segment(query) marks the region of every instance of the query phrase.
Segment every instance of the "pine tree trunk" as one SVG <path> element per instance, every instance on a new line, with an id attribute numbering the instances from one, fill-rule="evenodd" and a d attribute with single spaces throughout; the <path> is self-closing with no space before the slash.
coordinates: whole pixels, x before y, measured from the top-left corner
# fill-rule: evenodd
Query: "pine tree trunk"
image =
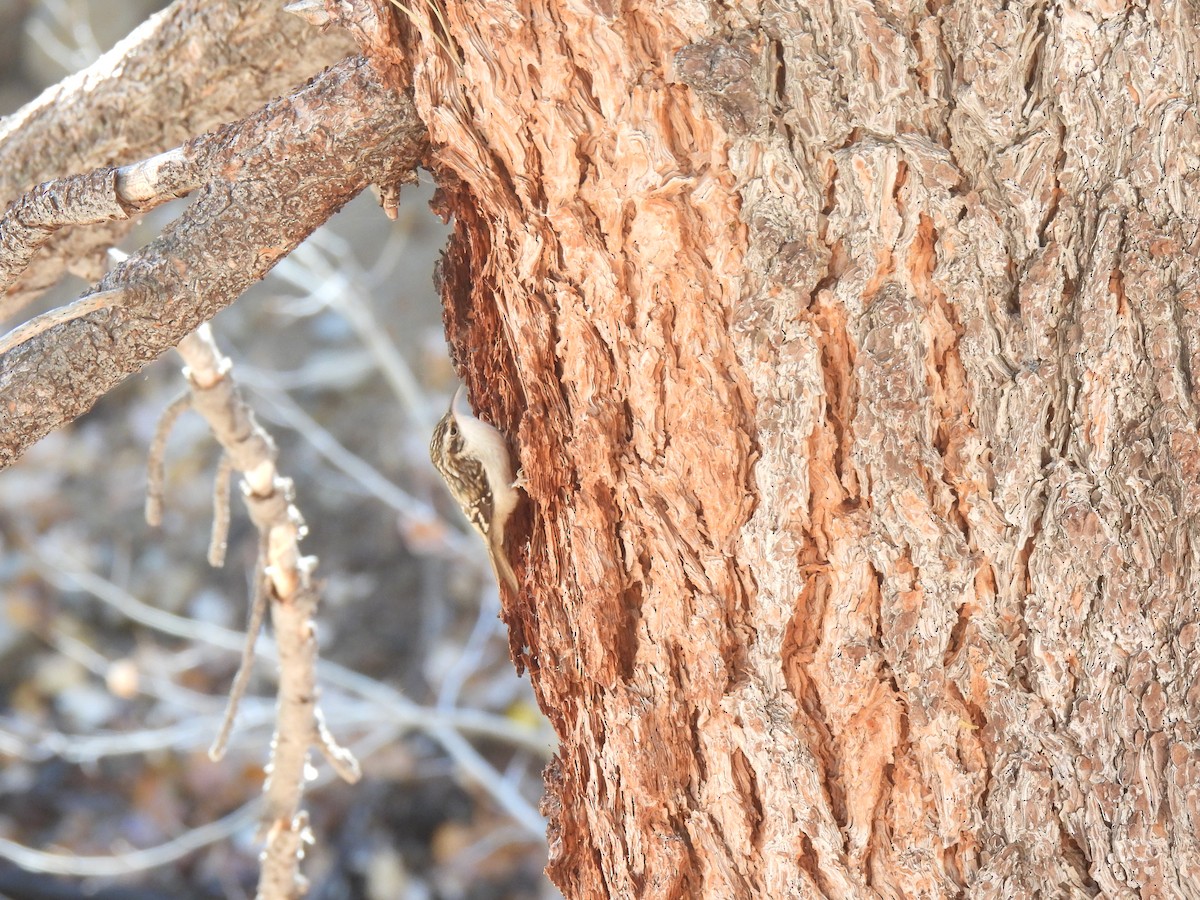
<path id="1" fill-rule="evenodd" d="M 894 7 L 842 2 L 728 9 L 689 3 L 624 8 L 546 0 L 530 8 L 448 0 L 437 18 L 413 3 L 416 101 L 437 145 L 445 208 L 458 224 L 443 270 L 448 326 L 478 409 L 514 438 L 530 496 L 509 546 L 525 588 L 505 605 L 514 646 L 563 742 L 548 775 L 552 875 L 569 898 L 1200 896 L 1200 706 L 1195 522 L 1200 464 L 1193 371 L 1199 351 L 1197 7 L 1185 3 L 1041 5 L 990 0 Z"/>

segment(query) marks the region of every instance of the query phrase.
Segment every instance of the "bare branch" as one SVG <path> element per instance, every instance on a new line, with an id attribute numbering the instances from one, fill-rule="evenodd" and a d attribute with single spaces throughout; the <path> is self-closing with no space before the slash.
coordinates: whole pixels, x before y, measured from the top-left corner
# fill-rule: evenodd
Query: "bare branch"
<path id="1" fill-rule="evenodd" d="M 185 361 L 195 409 L 205 418 L 233 467 L 244 474 L 243 495 L 251 518 L 261 537 L 255 576 L 255 594 L 242 662 L 231 694 L 227 717 L 210 753 L 215 760 L 222 751 L 252 668 L 255 640 L 269 601 L 279 655 L 279 687 L 276 725 L 264 789 L 268 822 L 259 897 L 296 896 L 301 892 L 300 849 L 307 836 L 307 817 L 301 806 L 311 746 L 325 750 L 336 771 L 354 781 L 358 776 L 358 764 L 325 733 L 317 709 L 315 616 L 319 598 L 312 575 L 317 559 L 300 554 L 299 543 L 305 532 L 303 521 L 292 501 L 292 482 L 278 474 L 275 464 L 276 449 L 268 434 L 258 425 L 232 380 L 229 362 L 217 348 L 206 323 L 176 348 Z"/>
<path id="2" fill-rule="evenodd" d="M 209 758 L 215 762 L 224 756 L 241 701 L 247 690 L 252 672 L 255 656 L 255 647 L 262 627 L 269 601 L 265 575 L 266 553 L 265 542 L 261 541 L 253 576 L 254 587 L 246 631 L 245 641 L 239 666 L 230 690 L 225 713 L 217 735 L 208 751 Z M 222 460 L 229 459 L 226 453 Z"/>
<path id="3" fill-rule="evenodd" d="M 54 326 L 0 357 L 0 467 L 10 465 L 32 441 L 87 410 L 105 391 L 177 342 L 232 301 L 341 206 L 371 182 L 391 184 L 408 178 L 425 151 L 425 133 L 408 98 L 383 86 L 367 61 L 356 57 L 330 69 L 287 98 L 277 100 L 249 118 L 185 145 L 184 152 L 195 157 L 197 165 L 231 180 L 212 181 L 199 190 L 187 212 L 152 243 L 133 255 L 102 279 L 100 290 L 124 290 L 123 303 Z"/>
<path id="4" fill-rule="evenodd" d="M 128 218 L 128 211 L 115 194 L 115 170 L 107 168 L 84 175 L 79 175 L 38 186 L 10 205 L 0 223 L 0 290 L 6 290 L 24 270 L 35 252 L 61 227 L 68 225 L 88 225 Z"/>
<path id="5" fill-rule="evenodd" d="M 291 16 L 281 15 L 277 0 L 240 0 L 216 5 L 209 0 L 178 0 L 162 13 L 154 16 L 87 69 L 64 80 L 0 123 L 0 208 L 35 184 L 74 173 L 139 160 L 177 145 L 196 134 L 242 118 L 267 101 L 288 92 L 314 72 L 354 52 L 353 43 L 339 30 L 322 32 Z M 102 254 L 125 233 L 129 223 L 119 223 L 59 235 L 44 249 L 4 303 L 5 316 L 24 307 L 43 290 L 57 281 L 68 267 L 91 281 L 104 273 Z M 185 110 L 187 114 L 163 115 L 164 110 Z"/>
<path id="6" fill-rule="evenodd" d="M 164 865 L 178 860 L 207 845 L 224 840 L 253 822 L 262 809 L 262 798 L 256 798 L 229 815 L 215 822 L 189 830 L 179 837 L 156 847 L 108 855 L 89 857 L 51 853 L 32 849 L 12 841 L 0 838 L 0 857 L 9 860 L 28 871 L 84 877 L 111 878 Z"/>
<path id="7" fill-rule="evenodd" d="M 418 378 L 362 296 L 369 290 L 368 273 L 355 263 L 349 247 L 322 230 L 277 267 L 273 275 L 309 293 L 323 305 L 334 309 L 346 319 L 375 360 L 382 374 L 408 413 L 413 427 L 423 432 L 431 432 L 437 416 L 431 416 L 429 402 Z M 395 231 L 389 240 L 396 245 L 387 252 L 398 256 L 404 252 L 405 237 L 403 231 Z"/>
<path id="8" fill-rule="evenodd" d="M 123 220 L 189 193 L 199 186 L 201 174 L 192 155 L 179 148 L 145 161 L 118 169 L 107 168 L 48 182 L 38 186 L 12 203 L 0 219 L 0 293 L 5 292 L 25 270 L 34 254 L 61 228 Z"/>
<path id="9" fill-rule="evenodd" d="M 65 306 L 54 309 L 40 315 L 15 328 L 0 338 L 0 356 L 42 333 L 56 326 L 82 317 L 98 310 L 119 302 L 123 292 L 119 290 L 109 290 L 88 294 Z"/>
<path id="10" fill-rule="evenodd" d="M 214 478 L 213 500 L 214 516 L 207 558 L 210 565 L 215 568 L 223 567 L 226 555 L 228 531 L 230 522 L 230 486 L 234 468 L 232 460 L 228 453 L 222 451 Z"/>
<path id="11" fill-rule="evenodd" d="M 145 507 L 145 519 L 151 527 L 161 526 L 162 518 L 165 478 L 164 473 L 164 458 L 166 444 L 171 431 L 181 414 L 191 406 L 191 396 L 187 392 L 173 399 L 160 418 L 148 452 L 147 471 L 147 495 Z"/>

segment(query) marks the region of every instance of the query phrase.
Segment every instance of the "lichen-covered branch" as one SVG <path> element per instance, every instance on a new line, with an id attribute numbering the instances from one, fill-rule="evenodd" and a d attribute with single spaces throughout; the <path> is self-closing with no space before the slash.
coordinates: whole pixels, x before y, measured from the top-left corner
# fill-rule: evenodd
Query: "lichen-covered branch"
<path id="1" fill-rule="evenodd" d="M 57 324 L 0 357 L 0 467 L 9 465 L 32 441 L 87 410 L 110 387 L 168 349 L 234 299 L 369 183 L 393 185 L 409 178 L 425 151 L 425 133 L 407 97 L 382 85 L 369 62 L 354 57 L 330 69 L 284 99 L 274 101 L 250 117 L 185 144 L 182 152 L 209 178 L 185 213 L 155 241 L 126 259 L 102 280 L 99 290 L 121 292 L 121 302 Z"/>

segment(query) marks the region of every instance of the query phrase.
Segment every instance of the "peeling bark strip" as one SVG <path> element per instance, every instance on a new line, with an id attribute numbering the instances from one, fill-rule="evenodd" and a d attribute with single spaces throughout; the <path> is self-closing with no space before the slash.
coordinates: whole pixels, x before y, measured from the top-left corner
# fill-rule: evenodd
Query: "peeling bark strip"
<path id="1" fill-rule="evenodd" d="M 288 91 L 316 71 L 353 52 L 352 44 L 338 31 L 323 33 L 282 12 L 279 0 L 177 0 L 168 9 L 150 19 L 89 68 L 46 90 L 39 98 L 0 121 L 0 208 L 40 182 L 105 166 L 130 163 L 158 153 L 224 123 L 240 119 L 264 103 Z M 104 253 L 127 230 L 119 225 L 70 232 L 40 254 L 17 288 L 0 302 L 0 316 L 7 317 L 18 311 L 61 277 L 67 267 L 90 282 L 105 274 Z"/>
<path id="2" fill-rule="evenodd" d="M 328 70 L 287 98 L 277 100 L 244 121 L 194 141 L 187 148 L 214 179 L 197 192 L 191 206 L 159 238 L 121 264 L 100 283 L 99 290 L 123 293 L 122 303 L 58 325 L 0 357 L 0 467 L 9 465 L 25 448 L 51 430 L 86 411 L 105 391 L 168 349 L 234 299 L 369 183 L 393 184 L 408 177 L 425 152 L 425 135 L 408 98 L 380 85 L 370 65 L 356 57 Z"/>
<path id="3" fill-rule="evenodd" d="M 1200 467 L 1195 371 L 1200 363 L 1200 199 L 1193 148 L 1200 146 L 1197 7 L 1188 3 L 1036 5 L 988 0 L 879 10 L 868 3 L 746 8 L 661 3 L 653 9 L 535 1 L 531 7 L 446 0 L 442 17 L 462 72 L 440 51 L 438 23 L 418 24 L 413 42 L 416 105 L 429 125 L 458 231 L 443 266 L 448 330 L 481 410 L 518 441 L 531 504 L 524 595 L 504 615 L 563 746 L 548 775 L 552 875 L 569 898 L 1192 896 L 1200 879 L 1200 607 L 1195 556 Z"/>

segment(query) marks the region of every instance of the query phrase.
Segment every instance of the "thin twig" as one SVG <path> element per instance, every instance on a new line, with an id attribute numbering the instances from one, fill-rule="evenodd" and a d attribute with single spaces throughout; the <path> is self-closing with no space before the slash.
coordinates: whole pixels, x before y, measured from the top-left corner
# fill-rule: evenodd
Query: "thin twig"
<path id="1" fill-rule="evenodd" d="M 423 432 L 431 431 L 434 423 L 425 394 L 416 375 L 390 339 L 385 328 L 377 321 L 369 305 L 360 298 L 369 291 L 367 273 L 354 261 L 347 242 L 323 232 L 317 232 L 314 237 L 276 267 L 271 275 L 305 291 L 306 297 L 319 302 L 319 308 L 332 308 L 346 318 L 376 361 L 388 383 L 410 417 L 414 427 Z M 402 248 L 398 246 L 387 251 L 398 254 Z M 389 241 L 404 240 L 403 234 L 398 238 L 392 237 Z"/>
<path id="2" fill-rule="evenodd" d="M 88 294 L 65 306 L 54 309 L 33 318 L 0 337 L 0 356 L 5 353 L 57 325 L 80 318 L 101 309 L 117 305 L 126 291 L 120 290 L 106 290 Z"/>
<path id="3" fill-rule="evenodd" d="M 151 527 L 161 527 L 164 502 L 165 469 L 164 460 L 166 443 L 172 430 L 180 415 L 191 406 L 191 395 L 185 392 L 174 399 L 166 408 L 160 418 L 147 455 L 147 493 L 145 507 L 145 519 Z"/>
<path id="4" fill-rule="evenodd" d="M 361 778 L 362 773 L 361 768 L 354 754 L 339 744 L 327 727 L 322 709 L 317 707 L 314 714 L 316 727 L 317 745 L 332 768 L 342 780 L 350 784 L 357 783 Z"/>
<path id="5" fill-rule="evenodd" d="M 189 830 L 177 838 L 151 848 L 96 857 L 65 855 L 36 850 L 6 839 L 0 839 L 0 856 L 28 871 L 79 877 L 112 878 L 173 863 L 206 846 L 224 840 L 253 823 L 261 813 L 264 804 L 262 798 L 257 798 L 221 819 Z"/>
<path id="6" fill-rule="evenodd" d="M 223 451 L 219 460 L 214 478 L 213 501 L 214 516 L 207 558 L 210 565 L 216 569 L 224 566 L 226 556 L 228 532 L 230 523 L 230 487 L 234 468 L 232 459 L 228 453 Z"/>
<path id="7" fill-rule="evenodd" d="M 254 572 L 254 588 L 240 664 L 229 692 L 226 709 L 220 728 L 208 752 L 209 758 L 215 762 L 223 758 L 237 714 L 239 705 L 248 687 L 255 659 L 255 648 L 269 604 L 266 576 L 263 570 L 266 562 L 266 552 L 265 541 L 261 541 Z"/>

